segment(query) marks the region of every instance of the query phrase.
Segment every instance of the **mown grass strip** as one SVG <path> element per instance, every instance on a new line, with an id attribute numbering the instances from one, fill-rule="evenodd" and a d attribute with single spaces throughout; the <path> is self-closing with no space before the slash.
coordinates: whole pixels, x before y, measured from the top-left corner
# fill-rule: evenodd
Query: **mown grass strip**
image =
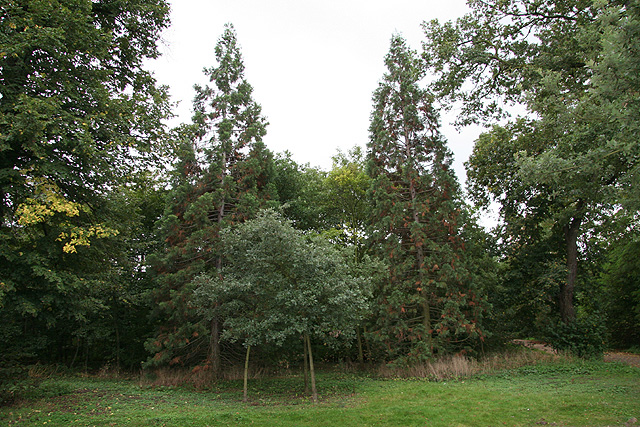
<path id="1" fill-rule="evenodd" d="M 244 425 L 273 426 L 478 426 L 620 426 L 631 425 L 629 419 L 640 418 L 640 369 L 614 364 L 576 362 L 576 363 L 545 364 L 464 379 L 436 382 L 414 379 L 374 379 L 356 375 L 323 373 L 318 382 L 322 398 L 320 404 L 315 405 L 298 390 L 298 378 L 266 378 L 253 383 L 250 403 L 242 404 L 242 385 L 240 381 L 222 383 L 206 392 L 177 387 L 142 387 L 135 381 L 64 377 L 50 378 L 40 385 L 41 397 L 10 407 L 0 408 L 0 424 L 31 426 L 121 426 L 240 426 Z"/>

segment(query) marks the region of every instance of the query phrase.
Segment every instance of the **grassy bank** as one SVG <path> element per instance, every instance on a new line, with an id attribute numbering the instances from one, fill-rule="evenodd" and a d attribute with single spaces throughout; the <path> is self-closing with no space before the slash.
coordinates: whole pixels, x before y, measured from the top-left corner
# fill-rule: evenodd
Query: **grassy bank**
<path id="1" fill-rule="evenodd" d="M 387 379 L 340 373 L 322 373 L 318 380 L 321 396 L 321 403 L 315 406 L 304 396 L 302 379 L 295 376 L 254 380 L 250 386 L 251 402 L 242 404 L 242 381 L 223 381 L 207 390 L 198 391 L 190 387 L 166 387 L 145 385 L 139 379 L 131 380 L 63 376 L 45 379 L 29 399 L 0 409 L 0 424 L 26 426 L 214 426 L 237 425 L 274 426 L 522 426 L 550 425 L 565 426 L 620 426 L 633 425 L 633 418 L 640 418 L 640 369 L 619 364 L 595 362 L 561 362 L 557 361 L 453 380 L 431 381 L 412 379 Z"/>

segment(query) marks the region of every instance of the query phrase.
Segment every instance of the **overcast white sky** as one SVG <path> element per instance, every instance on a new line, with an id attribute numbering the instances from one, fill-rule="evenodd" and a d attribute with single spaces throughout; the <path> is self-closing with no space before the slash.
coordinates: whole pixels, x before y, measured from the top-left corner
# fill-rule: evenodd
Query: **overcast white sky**
<path id="1" fill-rule="evenodd" d="M 177 123 L 190 121 L 194 83 L 207 84 L 202 68 L 216 66 L 213 49 L 227 22 L 235 26 L 245 65 L 245 76 L 254 89 L 254 99 L 260 104 L 269 122 L 265 143 L 274 152 L 290 151 L 297 162 L 310 164 L 328 170 L 331 166 L 331 157 L 340 149 L 345 152 L 355 145 L 366 146 L 372 94 L 385 71 L 383 62 L 393 32 L 401 33 L 413 48 L 419 51 L 424 37 L 420 26 L 423 21 L 438 19 L 442 22 L 462 15 L 467 10 L 465 0 L 386 0 L 172 0 L 172 27 L 163 34 L 163 56 L 149 65 L 159 82 L 169 86 L 173 101 L 180 101 Z M 462 165 L 471 152 L 478 130 L 465 128 L 461 134 L 443 120 L 442 132 L 446 137 L 455 156 L 455 167 L 460 183 L 464 184 L 464 169 Z"/>

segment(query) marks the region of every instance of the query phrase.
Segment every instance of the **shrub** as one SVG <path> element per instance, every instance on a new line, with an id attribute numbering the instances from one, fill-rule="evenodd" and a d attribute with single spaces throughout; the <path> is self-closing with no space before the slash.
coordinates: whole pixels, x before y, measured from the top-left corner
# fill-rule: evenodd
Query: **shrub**
<path id="1" fill-rule="evenodd" d="M 591 318 L 589 319 L 577 319 L 571 323 L 559 322 L 547 329 L 545 338 L 549 345 L 558 351 L 565 351 L 581 358 L 590 359 L 602 359 L 605 348 L 605 338 L 606 329 L 602 322 L 597 318 Z"/>

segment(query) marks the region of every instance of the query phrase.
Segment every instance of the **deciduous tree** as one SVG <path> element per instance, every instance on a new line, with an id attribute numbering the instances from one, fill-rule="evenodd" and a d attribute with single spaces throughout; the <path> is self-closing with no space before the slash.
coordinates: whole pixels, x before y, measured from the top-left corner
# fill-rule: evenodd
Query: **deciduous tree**
<path id="1" fill-rule="evenodd" d="M 327 206 L 329 215 L 332 219 L 333 225 L 339 233 L 335 238 L 346 247 L 353 249 L 356 263 L 361 261 L 366 253 L 366 231 L 371 213 L 367 192 L 371 185 L 370 179 L 366 172 L 366 159 L 360 147 L 356 147 L 347 154 L 340 152 L 333 159 L 333 166 L 326 178 L 324 183 L 327 193 Z"/>
<path id="2" fill-rule="evenodd" d="M 102 312 L 110 285 L 99 273 L 117 268 L 121 254 L 110 252 L 123 230 L 113 209 L 111 193 L 128 181 L 133 171 L 150 165 L 163 150 L 160 144 L 164 128 L 161 122 L 169 113 L 165 92 L 143 68 L 143 61 L 158 56 L 157 43 L 160 33 L 168 24 L 168 4 L 163 0 L 97 1 L 57 1 L 15 0 L 0 4 L 0 242 L 0 324 L 2 353 L 16 350 L 26 355 L 56 358 L 51 339 L 63 346 L 70 344 L 73 331 L 87 323 L 92 314 Z"/>
<path id="3" fill-rule="evenodd" d="M 352 276 L 343 256 L 327 242 L 320 239 L 311 239 L 298 230 L 294 229 L 291 223 L 272 211 L 263 211 L 254 219 L 225 232 L 223 238 L 226 262 L 219 277 L 201 277 L 196 281 L 195 302 L 208 320 L 219 316 L 224 319 L 224 337 L 236 340 L 242 340 L 247 350 L 247 361 L 250 347 L 262 344 L 281 346 L 291 337 L 302 337 L 310 363 L 313 400 L 317 401 L 311 339 L 315 338 L 330 343 L 337 338 L 344 340 L 352 339 L 357 325 L 367 308 L 367 292 L 360 278 Z"/>
<path id="4" fill-rule="evenodd" d="M 525 107 L 531 119 L 511 122 L 490 132 L 469 162 L 471 180 L 484 187 L 484 192 L 503 205 L 503 218 L 513 226 L 526 221 L 536 227 L 551 221 L 564 241 L 561 253 L 566 267 L 566 278 L 561 282 L 558 297 L 559 317 L 566 323 L 571 323 L 577 318 L 574 304 L 575 288 L 579 274 L 580 240 L 620 207 L 638 210 L 632 184 L 637 181 L 640 154 L 637 137 L 640 98 L 637 92 L 640 58 L 635 39 L 639 30 L 640 4 L 636 1 L 591 2 L 580 0 L 549 0 L 532 2 L 512 0 L 497 2 L 473 1 L 471 13 L 453 23 L 426 25 L 425 58 L 439 75 L 434 87 L 443 100 L 464 102 L 461 122 L 485 121 L 504 117 L 503 101 L 518 103 Z M 492 153 L 510 151 L 516 157 L 503 164 L 491 162 Z M 492 180 L 490 169 L 498 170 L 501 182 L 498 186 L 486 185 Z"/>

